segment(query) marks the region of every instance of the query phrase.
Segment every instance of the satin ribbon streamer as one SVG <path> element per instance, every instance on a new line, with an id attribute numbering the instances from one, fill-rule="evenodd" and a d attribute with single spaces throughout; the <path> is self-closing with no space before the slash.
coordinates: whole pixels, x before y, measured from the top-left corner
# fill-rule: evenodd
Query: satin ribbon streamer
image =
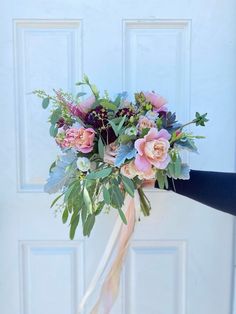
<path id="1" fill-rule="evenodd" d="M 126 195 L 125 201 L 122 209 L 128 222 L 126 226 L 118 216 L 114 228 L 96 272 L 91 282 L 80 303 L 78 313 L 82 313 L 85 305 L 88 299 L 95 290 L 105 273 L 107 273 L 101 288 L 100 294 L 98 299 L 90 314 L 109 314 L 114 304 L 118 294 L 120 283 L 120 276 L 122 268 L 129 246 L 130 240 L 134 230 L 136 219 L 139 215 L 139 196 L 136 190 L 134 198 L 128 195 Z M 110 270 L 107 272 L 108 265 L 112 255 L 114 255 Z M 117 247 L 115 255 L 114 252 Z"/>

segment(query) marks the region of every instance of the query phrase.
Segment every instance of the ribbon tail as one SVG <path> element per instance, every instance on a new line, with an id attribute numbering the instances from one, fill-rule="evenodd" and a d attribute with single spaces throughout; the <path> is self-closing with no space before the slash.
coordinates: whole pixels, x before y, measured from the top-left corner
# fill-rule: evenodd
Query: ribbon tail
<path id="1" fill-rule="evenodd" d="M 120 236 L 118 244 L 118 249 L 117 254 L 109 272 L 106 277 L 101 289 L 101 292 L 98 300 L 91 312 L 91 314 L 98 314 L 101 308 L 103 314 L 109 314 L 115 302 L 118 295 L 120 283 L 120 276 L 124 260 L 126 256 L 129 246 L 131 237 L 134 231 L 135 224 L 136 220 L 135 205 L 135 200 L 129 196 L 125 197 L 129 199 L 128 206 L 126 211 L 127 225 L 123 224 L 121 229 Z"/>
<path id="2" fill-rule="evenodd" d="M 114 249 L 118 239 L 121 230 L 122 224 L 122 220 L 118 217 L 115 224 L 113 231 L 109 239 L 109 241 L 107 245 L 101 260 L 99 264 L 96 272 L 93 278 L 90 283 L 90 284 L 83 297 L 79 305 L 78 314 L 82 313 L 84 309 L 84 307 L 88 299 L 95 289 L 99 281 L 103 275 L 106 269 Z"/>

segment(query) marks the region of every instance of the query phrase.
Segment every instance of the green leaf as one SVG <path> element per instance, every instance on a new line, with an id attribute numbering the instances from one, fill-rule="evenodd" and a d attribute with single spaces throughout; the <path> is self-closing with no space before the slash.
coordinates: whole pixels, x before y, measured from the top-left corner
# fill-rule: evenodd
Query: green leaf
<path id="1" fill-rule="evenodd" d="M 104 156 L 104 151 L 105 151 L 103 142 L 101 137 L 99 137 L 98 144 L 98 151 L 99 155 L 103 160 Z"/>
<path id="2" fill-rule="evenodd" d="M 84 202 L 86 206 L 88 212 L 92 214 L 93 212 L 93 208 L 91 199 L 88 191 L 86 187 L 84 187 L 83 192 L 83 196 Z"/>
<path id="3" fill-rule="evenodd" d="M 111 125 L 114 132 L 117 137 L 118 135 L 118 126 L 111 120 L 109 120 L 110 125 Z"/>
<path id="4" fill-rule="evenodd" d="M 95 179 L 104 178 L 110 175 L 112 171 L 112 168 L 110 167 L 106 168 L 104 168 L 98 171 L 91 172 L 91 173 L 87 175 L 87 179 Z"/>
<path id="5" fill-rule="evenodd" d="M 71 222 L 70 231 L 70 239 L 73 240 L 75 235 L 75 232 L 77 228 L 79 221 L 80 216 L 78 214 L 73 220 L 72 224 Z"/>
<path id="6" fill-rule="evenodd" d="M 87 210 L 85 206 L 83 206 L 81 212 L 82 224 L 84 225 L 85 222 L 87 218 L 87 213 L 88 215 Z"/>
<path id="7" fill-rule="evenodd" d="M 79 98 L 87 94 L 84 92 L 80 92 L 76 94 L 76 98 Z"/>
<path id="8" fill-rule="evenodd" d="M 124 196 L 121 192 L 120 187 L 119 189 L 118 184 L 116 180 L 115 181 L 111 188 L 112 192 L 111 197 L 111 203 L 114 208 L 121 208 L 124 202 Z"/>
<path id="9" fill-rule="evenodd" d="M 46 98 L 44 98 L 42 102 L 42 106 L 44 110 L 45 109 L 48 107 L 50 100 L 50 98 L 48 97 Z"/>
<path id="10" fill-rule="evenodd" d="M 159 170 L 157 171 L 156 172 L 156 178 L 158 182 L 158 185 L 160 189 L 164 189 L 165 185 L 165 179 L 166 175 L 162 172 L 164 171 Z"/>
<path id="11" fill-rule="evenodd" d="M 58 132 L 58 128 L 56 127 L 54 126 L 56 125 L 51 125 L 50 129 L 49 130 L 50 136 L 55 137 L 56 136 Z"/>
<path id="12" fill-rule="evenodd" d="M 132 135 L 133 136 L 130 136 L 126 134 L 121 134 L 118 139 L 119 141 L 119 143 L 124 144 L 126 144 L 131 141 L 135 140 L 136 136 Z"/>
<path id="13" fill-rule="evenodd" d="M 98 203 L 96 207 L 95 215 L 97 216 L 99 213 L 100 215 L 100 213 L 104 207 L 105 205 L 105 201 L 104 200 L 99 202 Z"/>
<path id="14" fill-rule="evenodd" d="M 111 110 L 115 111 L 117 108 L 115 104 L 106 99 L 104 99 L 100 101 L 100 103 L 102 106 L 103 107 L 109 110 Z"/>
<path id="15" fill-rule="evenodd" d="M 141 211 L 143 212 L 144 216 L 149 216 L 150 214 L 151 206 L 150 202 L 146 196 L 142 188 L 138 188 L 138 191 L 140 198 Z"/>
<path id="16" fill-rule="evenodd" d="M 83 232 L 84 236 L 89 236 L 94 225 L 95 221 L 95 216 L 94 214 L 90 214 L 87 218 L 84 224 Z"/>
<path id="17" fill-rule="evenodd" d="M 109 120 L 110 125 L 112 126 L 113 130 L 114 131 L 116 136 L 118 136 L 121 132 L 122 128 L 127 117 L 125 116 L 121 117 L 115 118 L 111 120 Z"/>
<path id="18" fill-rule="evenodd" d="M 111 202 L 110 194 L 108 190 L 104 185 L 103 188 L 103 198 L 105 202 L 105 203 L 109 205 Z"/>
<path id="19" fill-rule="evenodd" d="M 114 101 L 115 106 L 118 107 L 120 104 L 121 100 L 121 96 L 119 94 Z"/>
<path id="20" fill-rule="evenodd" d="M 163 121 L 162 119 L 158 117 L 156 123 L 158 129 L 159 131 L 162 127 Z"/>
<path id="21" fill-rule="evenodd" d="M 177 158 L 175 162 L 174 161 L 175 176 L 178 178 L 180 176 L 181 172 L 181 159 L 178 155 Z"/>
<path id="22" fill-rule="evenodd" d="M 65 210 L 63 212 L 62 217 L 62 221 L 64 225 L 66 223 L 68 219 L 69 213 L 67 208 L 65 208 Z"/>
<path id="23" fill-rule="evenodd" d="M 119 124 L 117 129 L 118 133 L 119 134 L 121 130 L 126 119 L 126 116 L 123 116 Z"/>
<path id="24" fill-rule="evenodd" d="M 125 215 L 121 208 L 118 208 L 118 211 L 121 218 L 123 222 L 123 223 L 127 225 L 127 220 Z"/>
<path id="25" fill-rule="evenodd" d="M 142 139 L 145 135 L 147 135 L 150 129 L 151 128 L 143 128 L 140 136 L 141 136 Z"/>
<path id="26" fill-rule="evenodd" d="M 59 119 L 61 117 L 62 113 L 60 108 L 59 108 L 55 110 L 54 110 L 51 115 L 49 121 L 50 119 L 51 124 L 55 125 Z"/>
<path id="27" fill-rule="evenodd" d="M 90 85 L 91 90 L 96 98 L 98 98 L 99 94 L 99 92 L 96 86 L 97 85 Z"/>
<path id="28" fill-rule="evenodd" d="M 134 184 L 132 180 L 125 176 L 121 175 L 122 181 L 124 185 L 124 187 L 126 191 L 130 196 L 134 197 L 134 192 L 135 188 Z"/>
<path id="29" fill-rule="evenodd" d="M 64 194 L 63 193 L 61 194 L 55 198 L 51 204 L 50 208 L 52 208 L 55 204 Z"/>

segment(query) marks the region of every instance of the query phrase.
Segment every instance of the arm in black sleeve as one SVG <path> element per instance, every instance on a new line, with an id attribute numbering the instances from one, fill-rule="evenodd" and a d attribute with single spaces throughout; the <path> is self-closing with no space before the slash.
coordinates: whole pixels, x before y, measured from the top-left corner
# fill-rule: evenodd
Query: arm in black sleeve
<path id="1" fill-rule="evenodd" d="M 219 210 L 229 213 L 236 216 L 236 173 L 229 173 L 217 172 L 205 171 L 191 170 L 190 175 L 190 180 L 175 180 L 169 179 L 169 190 L 172 190 L 177 193 L 183 195 Z"/>

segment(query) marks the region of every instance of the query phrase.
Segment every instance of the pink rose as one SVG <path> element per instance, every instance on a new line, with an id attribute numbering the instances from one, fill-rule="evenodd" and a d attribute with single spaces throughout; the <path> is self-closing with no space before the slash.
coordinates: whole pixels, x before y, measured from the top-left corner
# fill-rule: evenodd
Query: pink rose
<path id="1" fill-rule="evenodd" d="M 164 111 L 168 111 L 165 105 L 167 104 L 167 100 L 163 97 L 160 95 L 153 92 L 145 92 L 144 94 L 147 101 L 151 103 L 155 108 L 157 112 Z"/>
<path id="2" fill-rule="evenodd" d="M 151 128 L 148 133 L 144 138 L 138 139 L 135 141 L 135 147 L 138 152 L 135 159 L 135 164 L 138 170 L 145 172 L 145 171 L 149 171 L 152 165 L 159 169 L 165 169 L 170 161 L 170 156 L 169 158 L 168 152 L 170 145 L 169 140 L 171 136 L 164 128 L 159 131 L 155 128 Z"/>
<path id="3" fill-rule="evenodd" d="M 150 120 L 146 117 L 144 116 L 140 116 L 138 123 L 138 129 L 141 131 L 146 128 L 149 128 L 156 127 L 156 125 L 154 121 Z"/>
<path id="4" fill-rule="evenodd" d="M 77 116 L 84 119 L 89 110 L 91 109 L 93 104 L 94 104 L 96 100 L 94 95 L 92 95 L 77 105 L 71 103 L 67 105 L 71 113 L 75 116 Z"/>
<path id="5" fill-rule="evenodd" d="M 92 128 L 88 128 L 86 129 L 82 127 L 78 129 L 76 128 L 71 128 L 67 129 L 65 134 L 65 138 L 62 145 L 64 147 L 74 148 L 81 152 L 86 153 L 88 153 L 92 151 L 94 143 L 95 132 Z"/>
<path id="6" fill-rule="evenodd" d="M 121 174 L 122 174 L 127 177 L 131 179 L 132 179 L 136 176 L 137 176 L 142 180 L 150 180 L 155 178 L 155 170 L 151 167 L 146 171 L 144 172 L 139 170 L 136 166 L 134 160 L 132 160 L 132 161 L 126 164 L 121 167 Z"/>

